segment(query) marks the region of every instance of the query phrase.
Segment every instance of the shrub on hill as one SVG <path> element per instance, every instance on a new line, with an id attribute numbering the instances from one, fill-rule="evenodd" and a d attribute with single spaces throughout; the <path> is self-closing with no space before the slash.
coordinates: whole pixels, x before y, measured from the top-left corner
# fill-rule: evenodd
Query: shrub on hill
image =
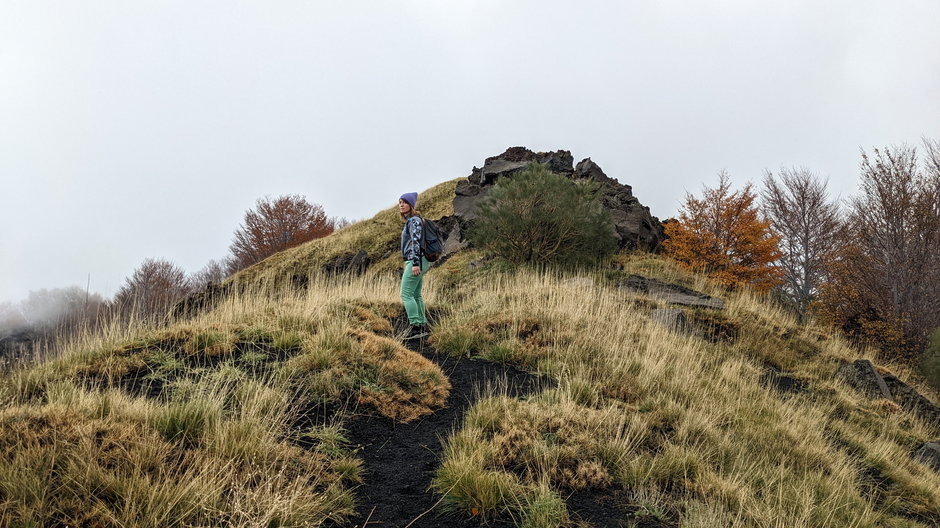
<path id="1" fill-rule="evenodd" d="M 610 255 L 617 247 L 610 214 L 602 207 L 597 194 L 598 187 L 589 183 L 577 183 L 563 176 L 553 174 L 545 165 L 531 164 L 528 168 L 512 177 L 501 179 L 487 196 L 478 204 L 478 219 L 470 234 L 472 243 L 516 264 L 559 264 L 566 265 L 591 263 Z"/>

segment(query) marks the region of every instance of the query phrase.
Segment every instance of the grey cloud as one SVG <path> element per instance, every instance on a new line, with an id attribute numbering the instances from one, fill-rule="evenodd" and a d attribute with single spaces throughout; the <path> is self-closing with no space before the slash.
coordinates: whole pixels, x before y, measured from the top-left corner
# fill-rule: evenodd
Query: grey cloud
<path id="1" fill-rule="evenodd" d="M 855 190 L 859 148 L 915 141 L 923 134 L 940 138 L 940 34 L 934 30 L 940 5 L 932 0 L 892 2 L 600 2 L 521 1 L 289 2 L 268 3 L 196 2 L 101 2 L 6 1 L 0 7 L 0 270 L 0 299 L 19 300 L 32 290 L 82 284 L 90 272 L 93 289 L 109 296 L 145 257 L 164 257 L 192 271 L 226 252 L 232 231 L 259 196 L 301 192 L 334 215 L 360 219 L 393 204 L 399 194 L 469 173 L 470 167 L 510 146 L 571 150 L 575 158 L 591 157 L 610 175 L 632 185 L 636 195 L 660 217 L 674 215 L 685 191 L 695 192 L 726 168 L 736 183 L 759 178 L 765 168 L 803 164 L 830 178 L 833 190 L 846 196 Z"/>

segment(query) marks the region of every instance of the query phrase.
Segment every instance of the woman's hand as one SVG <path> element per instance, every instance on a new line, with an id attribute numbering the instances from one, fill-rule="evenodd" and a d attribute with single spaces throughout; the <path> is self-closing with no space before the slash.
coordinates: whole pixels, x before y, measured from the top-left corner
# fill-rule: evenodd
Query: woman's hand
<path id="1" fill-rule="evenodd" d="M 412 266 L 412 274 L 413 276 L 417 276 L 420 275 L 421 272 L 420 267 L 416 266 Z"/>

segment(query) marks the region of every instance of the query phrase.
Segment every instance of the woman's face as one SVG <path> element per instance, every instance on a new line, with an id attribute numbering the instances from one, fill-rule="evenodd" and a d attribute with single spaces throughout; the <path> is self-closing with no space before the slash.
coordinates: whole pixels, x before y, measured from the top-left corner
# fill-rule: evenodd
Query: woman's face
<path id="1" fill-rule="evenodd" d="M 411 206 L 407 202 L 400 198 L 399 203 L 399 209 L 401 214 L 408 214 L 411 210 Z"/>

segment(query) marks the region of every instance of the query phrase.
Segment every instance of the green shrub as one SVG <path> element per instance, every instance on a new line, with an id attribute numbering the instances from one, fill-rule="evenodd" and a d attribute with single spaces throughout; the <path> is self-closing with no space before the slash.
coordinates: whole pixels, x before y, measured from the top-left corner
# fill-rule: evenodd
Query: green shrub
<path id="1" fill-rule="evenodd" d="M 173 402 L 156 416 L 154 426 L 162 434 L 164 438 L 170 441 L 179 441 L 186 445 L 196 445 L 208 431 L 212 429 L 221 419 L 221 410 L 216 402 L 201 398 L 196 398 L 187 401 Z"/>
<path id="2" fill-rule="evenodd" d="M 924 352 L 921 363 L 921 370 L 928 383 L 934 388 L 940 391 L 940 328 L 936 328 L 932 333 L 927 347 Z"/>
<path id="3" fill-rule="evenodd" d="M 610 215 L 600 202 L 599 186 L 590 182 L 578 183 L 563 176 L 553 174 L 545 165 L 531 164 L 527 169 L 509 178 L 502 178 L 478 205 L 478 218 L 469 234 L 474 244 L 514 263 L 543 265 L 548 264 L 572 265 L 593 263 L 613 253 L 617 247 L 615 233 Z"/>
<path id="4" fill-rule="evenodd" d="M 522 528 L 553 528 L 570 524 L 565 501 L 555 492 L 549 489 L 547 485 L 543 484 L 526 496 L 523 512 Z"/>

